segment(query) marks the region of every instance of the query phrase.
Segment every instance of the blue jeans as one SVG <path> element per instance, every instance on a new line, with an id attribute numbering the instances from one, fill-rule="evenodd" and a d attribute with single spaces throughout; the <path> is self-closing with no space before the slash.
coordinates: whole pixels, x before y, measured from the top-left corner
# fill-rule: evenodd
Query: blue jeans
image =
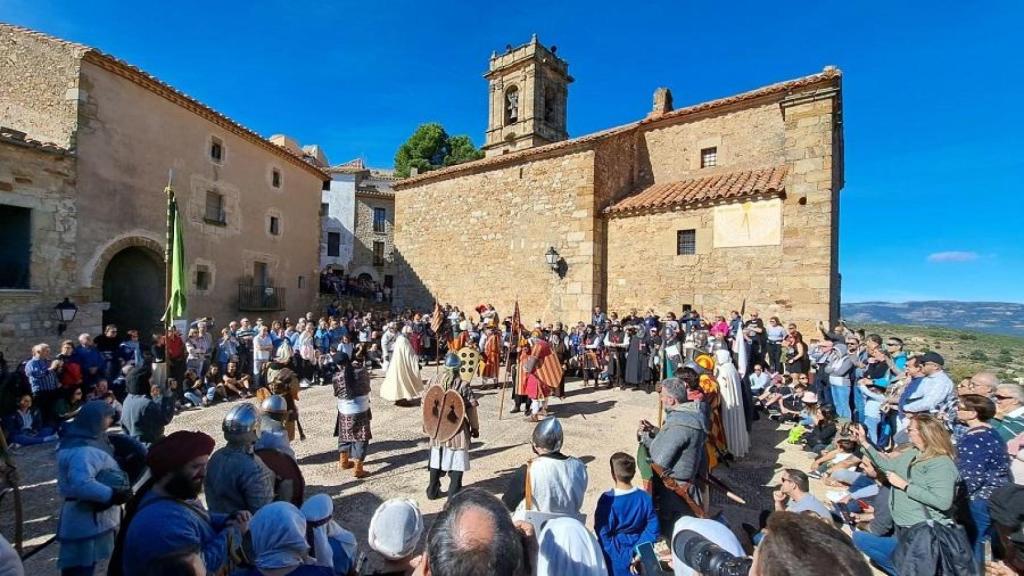
<path id="1" fill-rule="evenodd" d="M 872 560 L 878 567 L 891 576 L 896 576 L 896 571 L 892 557 L 899 541 L 895 536 L 877 536 L 868 532 L 858 530 L 853 531 L 853 542 L 856 548 L 860 550 Z"/>
<path id="2" fill-rule="evenodd" d="M 859 387 L 853 386 L 853 397 L 855 412 L 855 416 L 854 420 L 858 422 L 863 422 L 865 417 L 865 397 Z"/>
<path id="3" fill-rule="evenodd" d="M 879 417 L 864 416 L 863 423 L 867 433 L 868 437 L 873 445 L 878 446 L 879 434 L 879 426 L 881 421 Z"/>
<path id="4" fill-rule="evenodd" d="M 838 418 L 852 420 L 852 411 L 850 398 L 851 390 L 851 386 L 843 385 L 836 385 L 832 384 L 830 388 L 832 395 L 832 401 Z"/>
<path id="5" fill-rule="evenodd" d="M 14 434 L 11 440 L 15 443 L 24 446 L 28 446 L 40 444 L 47 442 L 46 438 L 54 434 L 54 429 L 47 427 L 42 427 L 33 435 L 31 435 L 20 432 Z"/>
<path id="6" fill-rule="evenodd" d="M 967 534 L 971 541 L 975 561 L 979 566 L 983 566 L 984 556 L 984 543 L 991 537 L 991 519 L 988 507 L 988 500 L 984 499 L 972 499 L 969 504 L 969 508 L 971 519 L 971 525 L 967 525 Z"/>

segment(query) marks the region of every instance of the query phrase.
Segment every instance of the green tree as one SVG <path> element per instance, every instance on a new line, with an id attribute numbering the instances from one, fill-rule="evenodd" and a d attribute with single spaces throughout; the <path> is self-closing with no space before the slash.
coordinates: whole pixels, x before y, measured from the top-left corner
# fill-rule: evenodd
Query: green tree
<path id="1" fill-rule="evenodd" d="M 483 152 L 477 149 L 470 138 L 465 135 L 452 136 L 448 141 L 449 152 L 444 161 L 444 166 L 450 166 L 483 158 Z"/>
<path id="2" fill-rule="evenodd" d="M 484 154 L 476 148 L 469 137 L 464 135 L 450 137 L 439 123 L 427 123 L 419 126 L 409 139 L 400 146 L 395 155 L 395 171 L 397 176 L 401 178 L 409 177 L 411 168 L 417 168 L 420 173 L 481 158 Z"/>

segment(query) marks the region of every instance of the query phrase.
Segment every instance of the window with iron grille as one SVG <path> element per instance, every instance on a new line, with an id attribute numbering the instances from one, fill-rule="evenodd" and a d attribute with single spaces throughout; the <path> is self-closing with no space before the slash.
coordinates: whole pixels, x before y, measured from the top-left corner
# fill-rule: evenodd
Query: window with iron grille
<path id="1" fill-rule="evenodd" d="M 691 230 L 681 230 L 677 231 L 677 255 L 692 255 L 696 254 L 696 245 L 695 230 L 689 229 Z"/>
<path id="2" fill-rule="evenodd" d="M 375 233 L 386 233 L 386 208 L 375 208 L 373 210 L 373 229 Z"/>
<path id="3" fill-rule="evenodd" d="M 30 289 L 31 237 L 31 209 L 9 205 L 0 205 L 0 288 L 9 289 Z"/>
<path id="4" fill-rule="evenodd" d="M 375 266 L 382 266 L 384 263 L 384 242 L 378 241 L 373 242 L 373 262 Z"/>
<path id="5" fill-rule="evenodd" d="M 209 153 L 211 160 L 217 163 L 222 163 L 224 154 L 224 145 L 222 140 L 216 137 L 211 137 Z"/>
<path id="6" fill-rule="evenodd" d="M 701 168 L 713 167 L 717 165 L 717 147 L 709 147 L 701 150 Z"/>
<path id="7" fill-rule="evenodd" d="M 328 232 L 327 237 L 327 256 L 332 257 L 340 257 L 340 233 L 336 232 Z"/>
<path id="8" fill-rule="evenodd" d="M 215 190 L 208 190 L 206 196 L 204 219 L 209 223 L 220 224 L 222 225 L 226 223 L 226 216 L 223 205 L 223 195 Z"/>
<path id="9" fill-rule="evenodd" d="M 276 216 L 270 216 L 269 225 L 269 233 L 276 236 L 280 234 L 279 218 Z"/>

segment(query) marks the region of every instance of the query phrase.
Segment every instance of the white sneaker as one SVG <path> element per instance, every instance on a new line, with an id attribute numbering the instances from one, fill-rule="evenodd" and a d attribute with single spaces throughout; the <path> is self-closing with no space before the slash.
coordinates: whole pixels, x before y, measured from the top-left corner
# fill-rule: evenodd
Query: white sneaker
<path id="1" fill-rule="evenodd" d="M 302 379 L 300 382 L 300 389 L 306 389 L 310 388 L 311 385 L 308 379 Z"/>

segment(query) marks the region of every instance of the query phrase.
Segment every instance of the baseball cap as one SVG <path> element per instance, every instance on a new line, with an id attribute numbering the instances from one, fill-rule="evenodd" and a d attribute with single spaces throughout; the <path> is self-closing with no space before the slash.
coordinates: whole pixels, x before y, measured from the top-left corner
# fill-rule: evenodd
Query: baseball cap
<path id="1" fill-rule="evenodd" d="M 921 365 L 931 362 L 939 365 L 940 366 L 944 366 L 944 361 L 943 357 L 939 354 L 935 352 L 926 352 L 921 358 Z"/>

